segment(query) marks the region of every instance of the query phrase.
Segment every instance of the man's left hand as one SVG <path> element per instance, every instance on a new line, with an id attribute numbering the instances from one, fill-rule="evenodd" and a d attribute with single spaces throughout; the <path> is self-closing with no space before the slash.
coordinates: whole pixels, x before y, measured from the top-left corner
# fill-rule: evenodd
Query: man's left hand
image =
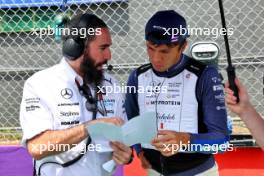
<path id="1" fill-rule="evenodd" d="M 132 156 L 132 149 L 124 144 L 116 141 L 114 142 L 113 143 L 111 140 L 110 145 L 113 150 L 113 155 L 112 159 L 118 164 L 120 165 L 123 164 L 127 164 L 130 160 Z"/>
<path id="2" fill-rule="evenodd" d="M 158 137 L 154 138 L 151 143 L 156 149 L 160 151 L 162 155 L 168 157 L 173 155 L 177 153 L 181 148 L 182 147 L 181 144 L 188 144 L 188 143 L 190 140 L 190 134 L 182 132 L 178 132 L 167 130 L 161 130 L 159 131 L 158 132 Z"/>

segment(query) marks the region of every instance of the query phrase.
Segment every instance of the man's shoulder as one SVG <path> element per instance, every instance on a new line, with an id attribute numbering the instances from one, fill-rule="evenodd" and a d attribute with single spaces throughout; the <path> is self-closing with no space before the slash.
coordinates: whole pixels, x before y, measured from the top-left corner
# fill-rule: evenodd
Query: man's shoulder
<path id="1" fill-rule="evenodd" d="M 150 63 L 142 65 L 135 70 L 135 74 L 138 76 L 146 72 L 152 68 L 152 65 Z"/>
<path id="2" fill-rule="evenodd" d="M 28 78 L 26 82 L 28 83 L 35 84 L 42 84 L 51 83 L 52 80 L 56 79 L 59 74 L 60 70 L 59 65 L 54 65 L 54 66 L 41 70 L 35 73 L 31 76 Z"/>
<path id="3" fill-rule="evenodd" d="M 109 85 L 119 84 L 119 82 L 116 78 L 116 77 L 111 74 L 110 74 L 106 72 L 104 72 L 104 79 L 103 77 L 104 84 L 111 84 Z"/>
<path id="4" fill-rule="evenodd" d="M 200 76 L 208 66 L 208 65 L 200 61 L 196 60 L 195 59 L 188 56 L 186 56 L 184 57 L 188 59 L 188 61 L 185 67 L 186 69 L 195 74 L 198 76 Z"/>

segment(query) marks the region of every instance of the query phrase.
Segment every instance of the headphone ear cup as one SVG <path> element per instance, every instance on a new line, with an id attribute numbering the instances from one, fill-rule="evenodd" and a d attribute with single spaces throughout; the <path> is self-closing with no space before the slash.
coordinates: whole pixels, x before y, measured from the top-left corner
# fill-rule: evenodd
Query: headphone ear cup
<path id="1" fill-rule="evenodd" d="M 69 38 L 64 41 L 62 50 L 63 52 L 63 56 L 64 56 L 70 59 L 71 60 L 75 60 L 83 54 L 84 49 L 84 45 L 83 41 L 79 39 Z"/>

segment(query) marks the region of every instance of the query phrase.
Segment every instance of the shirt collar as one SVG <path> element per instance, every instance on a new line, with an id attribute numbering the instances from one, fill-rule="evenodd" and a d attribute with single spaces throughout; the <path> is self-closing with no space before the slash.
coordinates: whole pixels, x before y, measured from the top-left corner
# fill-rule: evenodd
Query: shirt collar
<path id="1" fill-rule="evenodd" d="M 75 78 L 78 81 L 81 86 L 83 85 L 83 81 L 82 77 L 75 72 L 75 71 L 70 65 L 67 61 L 68 60 L 64 57 L 63 57 L 60 62 L 60 65 L 64 68 L 65 72 L 69 78 L 70 80 L 71 81 L 75 83 Z"/>

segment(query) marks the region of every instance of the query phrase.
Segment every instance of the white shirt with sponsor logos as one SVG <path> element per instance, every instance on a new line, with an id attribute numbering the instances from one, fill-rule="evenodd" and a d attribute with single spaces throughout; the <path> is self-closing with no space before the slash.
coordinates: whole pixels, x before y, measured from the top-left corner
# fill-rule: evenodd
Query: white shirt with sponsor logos
<path id="1" fill-rule="evenodd" d="M 63 58 L 60 63 L 54 66 L 36 73 L 25 82 L 22 101 L 20 109 L 20 120 L 23 133 L 22 143 L 26 148 L 26 141 L 47 130 L 60 130 L 69 128 L 77 125 L 92 119 L 92 112 L 87 110 L 85 105 L 86 101 L 86 98 L 80 94 L 78 87 L 75 81 L 76 78 L 82 86 L 83 83 L 81 78 Z M 92 140 L 89 150 L 79 161 L 72 165 L 64 168 L 56 164 L 44 164 L 41 168 L 41 175 L 56 176 L 99 176 L 110 175 L 102 169 L 102 164 L 111 159 L 111 153 L 107 152 L 101 153 L 96 150 L 100 150 L 103 145 Z M 127 119 L 123 104 L 124 104 L 124 96 L 120 93 L 107 91 L 103 96 L 103 100 L 98 101 L 98 108 L 105 108 L 107 113 L 106 117 L 121 117 L 126 121 Z M 44 159 L 36 161 L 36 170 L 43 163 L 49 161 L 55 161 L 60 163 L 64 163 L 73 159 L 76 158 L 86 145 L 86 139 L 77 146 L 66 152 L 57 155 L 46 157 Z M 104 72 L 104 80 L 102 84 L 103 87 L 110 87 L 119 86 L 118 82 L 110 75 Z M 100 118 L 104 116 L 98 111 L 96 118 Z M 54 150 L 54 146 L 49 146 L 51 150 Z M 95 92 L 91 89 L 93 96 Z"/>

